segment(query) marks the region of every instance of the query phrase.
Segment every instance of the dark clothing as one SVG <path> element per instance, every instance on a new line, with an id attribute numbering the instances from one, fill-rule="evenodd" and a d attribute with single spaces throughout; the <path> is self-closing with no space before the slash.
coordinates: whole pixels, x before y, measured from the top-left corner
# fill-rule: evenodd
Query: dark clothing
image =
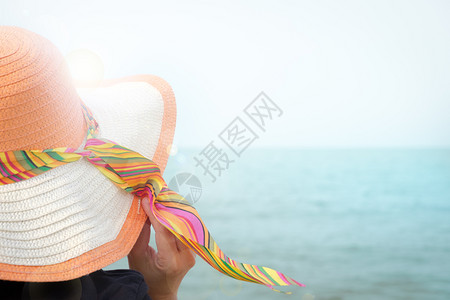
<path id="1" fill-rule="evenodd" d="M 42 300 L 46 299 L 55 300 L 91 300 L 95 299 L 100 300 L 105 300 L 109 299 L 116 300 L 151 300 L 147 293 L 148 288 L 141 273 L 133 270 L 116 270 L 106 271 L 100 270 L 77 279 L 60 282 L 40 283 L 18 282 L 0 280 L 0 298 L 7 300 Z"/>

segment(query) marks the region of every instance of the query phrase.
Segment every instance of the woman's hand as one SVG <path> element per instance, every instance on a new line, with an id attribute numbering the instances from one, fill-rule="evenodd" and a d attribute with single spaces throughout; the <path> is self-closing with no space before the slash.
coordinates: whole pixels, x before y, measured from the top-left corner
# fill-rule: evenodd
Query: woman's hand
<path id="1" fill-rule="evenodd" d="M 145 224 L 137 241 L 128 256 L 129 268 L 142 273 L 149 288 L 149 296 L 154 300 L 177 299 L 177 292 L 182 280 L 186 274 L 195 264 L 195 253 L 187 247 L 180 241 L 168 230 L 158 222 L 151 212 L 150 204 L 148 200 L 142 199 L 142 206 L 149 219 Z M 149 246 L 150 234 L 150 226 L 154 227 L 157 251 Z"/>

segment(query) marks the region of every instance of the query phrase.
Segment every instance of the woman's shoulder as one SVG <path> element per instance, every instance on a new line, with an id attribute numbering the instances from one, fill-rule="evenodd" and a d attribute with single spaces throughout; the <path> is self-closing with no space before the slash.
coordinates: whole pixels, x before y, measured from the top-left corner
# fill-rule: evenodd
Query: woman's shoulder
<path id="1" fill-rule="evenodd" d="M 108 299 L 115 300 L 129 299 L 144 300 L 150 300 L 148 293 L 148 288 L 141 273 L 134 270 L 123 269 L 121 270 L 99 270 L 83 277 L 67 281 L 57 282 L 20 282 L 4 281 L 0 280 L 0 289 L 2 292 L 2 299 L 9 300 L 47 299 L 52 300 L 76 299 L 89 300 L 93 299 L 104 300 Z"/>
<path id="2" fill-rule="evenodd" d="M 119 269 L 117 270 L 99 270 L 81 278 L 84 291 L 89 292 L 93 295 L 96 294 L 98 299 L 146 299 L 150 299 L 147 293 L 148 292 L 148 288 L 145 282 L 142 274 L 134 270 L 124 269 Z M 84 297 L 84 292 L 81 299 L 93 299 L 88 297 Z"/>

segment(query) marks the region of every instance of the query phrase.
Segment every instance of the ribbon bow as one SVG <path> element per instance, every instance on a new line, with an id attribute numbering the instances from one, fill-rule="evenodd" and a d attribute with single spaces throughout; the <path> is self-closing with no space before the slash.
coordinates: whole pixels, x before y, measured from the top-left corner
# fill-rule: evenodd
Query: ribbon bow
<path id="1" fill-rule="evenodd" d="M 27 150 L 11 151 L 0 153 L 0 186 L 28 179 L 58 166 L 78 160 L 82 157 L 86 157 L 101 172 L 118 186 L 128 192 L 132 193 L 140 199 L 149 199 L 153 213 L 158 221 L 187 246 L 194 251 L 216 270 L 235 279 L 262 284 L 275 290 L 273 286 L 304 285 L 285 275 L 270 268 L 237 262 L 229 258 L 221 251 L 192 205 L 180 195 L 170 190 L 161 175 L 159 167 L 151 160 L 134 151 L 103 138 L 96 138 L 98 133 L 98 125 L 88 107 L 82 104 L 83 111 L 88 127 L 86 146 L 83 150 L 78 151 L 72 148 L 57 148 L 41 150 Z"/>

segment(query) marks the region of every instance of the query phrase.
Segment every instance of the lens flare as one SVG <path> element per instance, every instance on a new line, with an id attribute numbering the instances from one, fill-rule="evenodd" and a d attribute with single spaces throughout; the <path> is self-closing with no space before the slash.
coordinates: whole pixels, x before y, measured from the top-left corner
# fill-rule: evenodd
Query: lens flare
<path id="1" fill-rule="evenodd" d="M 169 155 L 171 156 L 175 156 L 178 152 L 178 147 L 174 144 L 170 144 L 172 145 L 168 145 L 166 150 Z"/>
<path id="2" fill-rule="evenodd" d="M 100 57 L 95 53 L 90 50 L 86 49 L 79 49 L 71 52 L 66 56 L 66 60 L 69 66 L 70 71 L 75 84 L 79 87 L 97 87 L 102 81 L 104 77 L 104 66 L 102 61 Z"/>

